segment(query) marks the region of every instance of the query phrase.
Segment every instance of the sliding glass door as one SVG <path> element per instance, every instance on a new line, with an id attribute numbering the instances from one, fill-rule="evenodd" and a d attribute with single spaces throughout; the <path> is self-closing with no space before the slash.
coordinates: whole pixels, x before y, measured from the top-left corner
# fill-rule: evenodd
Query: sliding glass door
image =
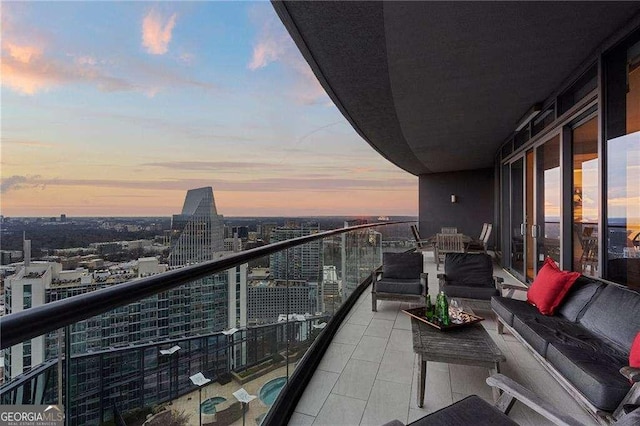
<path id="1" fill-rule="evenodd" d="M 586 275 L 598 276 L 599 231 L 598 227 L 599 213 L 599 178 L 598 155 L 598 129 L 597 118 L 595 117 L 576 125 L 572 130 L 573 174 L 573 183 L 572 187 L 573 199 L 573 270 Z"/>
<path id="2" fill-rule="evenodd" d="M 510 163 L 510 225 L 509 229 L 510 235 L 510 265 L 511 269 L 520 279 L 524 279 L 525 275 L 525 239 L 526 229 L 524 209 L 525 205 L 524 187 L 525 173 L 525 161 L 523 156 Z"/>
<path id="3" fill-rule="evenodd" d="M 560 136 L 558 135 L 536 148 L 536 218 L 532 233 L 536 241 L 536 274 L 548 256 L 560 265 L 561 241 L 561 190 L 560 149 Z"/>
<path id="4" fill-rule="evenodd" d="M 535 148 L 530 150 L 509 164 L 510 200 L 509 206 L 510 228 L 510 268 L 521 280 L 532 282 L 547 256 L 560 264 L 561 242 L 561 183 L 560 160 L 560 136 L 558 135 Z"/>

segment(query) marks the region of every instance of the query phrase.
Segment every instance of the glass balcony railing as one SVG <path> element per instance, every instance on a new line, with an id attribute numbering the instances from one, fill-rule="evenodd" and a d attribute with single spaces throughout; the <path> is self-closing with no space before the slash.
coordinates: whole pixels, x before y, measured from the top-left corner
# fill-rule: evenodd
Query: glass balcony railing
<path id="1" fill-rule="evenodd" d="M 383 251 L 405 251 L 411 248 L 408 224 L 389 223 L 382 225 L 363 225 L 305 236 L 226 256 L 220 259 L 156 274 L 151 264 L 145 277 L 79 294 L 79 282 L 53 285 L 46 296 L 51 302 L 3 317 L 0 321 L 5 368 L 5 383 L 0 389 L 0 404 L 57 404 L 64 407 L 68 425 L 141 424 L 148 419 L 150 425 L 168 424 L 171 417 L 178 424 L 272 424 L 292 411 L 333 335 L 355 301 L 368 285 L 372 271 L 381 265 Z M 247 404 L 241 402 L 243 389 L 250 396 Z"/>

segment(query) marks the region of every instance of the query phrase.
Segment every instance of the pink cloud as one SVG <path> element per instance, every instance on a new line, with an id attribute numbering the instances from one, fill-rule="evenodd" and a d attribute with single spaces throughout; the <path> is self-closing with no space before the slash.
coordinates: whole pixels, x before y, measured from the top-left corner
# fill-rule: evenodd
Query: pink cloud
<path id="1" fill-rule="evenodd" d="M 48 87 L 55 84 L 57 79 L 54 73 L 49 73 L 46 66 L 42 65 L 43 47 L 34 44 L 18 43 L 8 40 L 7 34 L 3 34 L 2 51 L 2 60 L 0 66 L 2 77 L 2 85 L 7 86 L 21 93 L 27 94 L 31 95 Z"/>
<path id="2" fill-rule="evenodd" d="M 98 56 L 84 52 L 75 52 L 67 47 L 55 46 L 55 38 L 40 34 L 38 30 L 19 21 L 20 15 L 13 12 L 18 3 L 12 3 L 10 9 L 3 2 L 1 18 L 1 56 L 0 61 L 1 85 L 21 94 L 32 95 L 70 84 L 83 84 L 92 86 L 103 92 L 134 91 L 149 97 L 153 97 L 163 90 L 179 87 L 193 87 L 206 90 L 214 88 L 213 84 L 194 79 L 169 67 L 144 62 L 135 57 L 124 57 L 114 52 L 107 52 L 111 57 Z M 150 51 L 158 52 L 166 51 L 176 20 L 176 13 L 165 20 L 157 12 L 151 11 L 143 20 L 143 42 L 148 44 Z M 186 54 L 180 60 L 191 61 L 194 56 Z"/>
<path id="3" fill-rule="evenodd" d="M 96 65 L 98 60 L 89 56 L 78 57 L 71 62 L 65 58 L 57 58 L 46 52 L 47 43 L 42 37 L 34 33 L 26 33 L 22 31 L 16 31 L 17 26 L 12 23 L 3 27 L 1 49 L 2 53 L 0 67 L 2 79 L 1 84 L 19 93 L 30 95 L 45 91 L 57 86 L 74 82 L 90 83 L 97 85 L 98 89 L 104 91 L 131 90 L 134 86 L 123 79 L 104 74 Z M 10 22 L 3 19 L 3 23 Z"/>
<path id="4" fill-rule="evenodd" d="M 16 43 L 11 36 L 3 34 L 0 68 L 1 72 L 1 84 L 21 94 L 32 95 L 65 85 L 78 83 L 92 85 L 102 92 L 135 91 L 151 97 L 168 88 L 181 87 L 194 87 L 206 90 L 214 88 L 212 84 L 193 79 L 165 67 L 152 66 L 142 61 L 130 60 L 126 62 L 126 78 L 114 74 L 119 64 L 92 56 L 68 54 L 63 57 L 55 57 L 55 50 L 52 55 L 40 45 L 34 42 Z"/>
<path id="5" fill-rule="evenodd" d="M 91 83 L 97 85 L 99 90 L 108 92 L 133 89 L 132 85 L 123 79 L 106 75 L 93 65 L 86 63 L 65 63 L 45 55 L 43 48 L 32 44 L 19 44 L 9 41 L 4 38 L 2 45 L 2 61 L 0 66 L 2 75 L 2 84 L 20 93 L 30 95 L 64 84 L 75 82 Z"/>
<path id="6" fill-rule="evenodd" d="M 176 22 L 177 16 L 175 13 L 166 20 L 158 11 L 151 9 L 143 19 L 142 24 L 142 44 L 148 53 L 156 55 L 161 55 L 167 53 L 169 44 L 172 38 L 172 32 Z"/>
<path id="7" fill-rule="evenodd" d="M 15 44 L 11 42 L 7 42 L 5 48 L 8 53 L 10 57 L 19 62 L 24 63 L 29 63 L 33 59 L 42 55 L 42 48 L 37 46 L 19 45 Z"/>
<path id="8" fill-rule="evenodd" d="M 297 102 L 305 105 L 323 103 L 327 103 L 328 97 L 307 63 L 301 55 L 283 26 L 271 8 L 267 8 L 263 5 L 259 5 L 250 10 L 252 21 L 259 25 L 258 37 L 253 46 L 253 52 L 251 60 L 248 65 L 249 69 L 255 71 L 276 62 L 282 63 L 288 71 L 292 73 L 294 77 L 291 89 L 291 95 Z"/>
<path id="9" fill-rule="evenodd" d="M 252 59 L 248 66 L 250 70 L 255 70 L 266 67 L 269 63 L 284 59 L 287 54 L 287 44 L 290 42 L 284 38 L 285 34 L 276 30 L 269 28 L 268 22 L 263 29 L 261 35 L 261 39 L 256 42 L 253 47 L 253 52 Z"/>

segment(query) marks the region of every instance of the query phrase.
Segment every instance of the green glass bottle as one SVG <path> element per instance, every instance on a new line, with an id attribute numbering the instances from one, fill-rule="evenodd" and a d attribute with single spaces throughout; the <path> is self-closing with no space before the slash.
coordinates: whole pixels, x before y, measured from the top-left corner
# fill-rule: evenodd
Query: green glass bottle
<path id="1" fill-rule="evenodd" d="M 430 322 L 433 318 L 433 306 L 429 294 L 427 294 L 425 298 L 425 316 Z"/>
<path id="2" fill-rule="evenodd" d="M 446 296 L 442 290 L 439 295 L 440 299 L 439 305 L 440 305 L 439 311 L 440 315 L 440 320 L 443 325 L 447 326 L 451 324 L 448 309 L 448 302 Z"/>
<path id="3" fill-rule="evenodd" d="M 436 301 L 434 309 L 434 313 L 433 318 L 435 322 L 440 323 L 442 318 L 441 310 L 442 304 L 442 297 L 443 293 L 441 291 L 436 297 Z"/>

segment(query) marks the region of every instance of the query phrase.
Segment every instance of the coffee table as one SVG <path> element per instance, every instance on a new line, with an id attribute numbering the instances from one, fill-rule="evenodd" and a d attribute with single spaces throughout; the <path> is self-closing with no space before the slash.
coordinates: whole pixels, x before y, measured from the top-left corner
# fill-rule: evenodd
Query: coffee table
<path id="1" fill-rule="evenodd" d="M 425 386 L 427 370 L 427 361 L 442 362 L 446 363 L 487 367 L 492 373 L 500 373 L 499 363 L 507 360 L 480 323 L 473 324 L 467 327 L 446 331 L 441 331 L 412 317 L 413 350 L 420 356 L 420 365 L 417 406 L 422 408 L 424 404 Z M 496 400 L 499 396 L 498 388 L 494 388 L 493 395 Z"/>

